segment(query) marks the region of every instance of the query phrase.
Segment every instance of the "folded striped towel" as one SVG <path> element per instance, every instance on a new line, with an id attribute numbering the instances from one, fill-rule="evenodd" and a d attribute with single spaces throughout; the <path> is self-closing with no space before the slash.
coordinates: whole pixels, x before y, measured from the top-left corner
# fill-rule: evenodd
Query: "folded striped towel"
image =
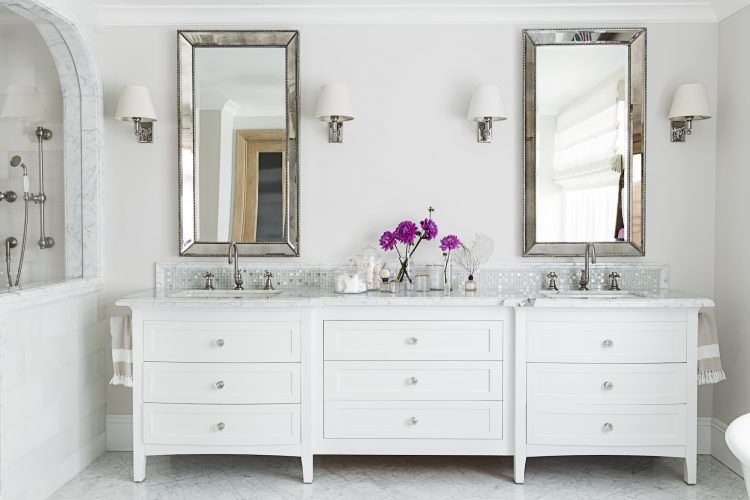
<path id="1" fill-rule="evenodd" d="M 129 387 L 133 387 L 132 345 L 132 339 L 131 316 L 115 316 L 110 318 L 110 326 L 112 342 L 113 376 L 110 381 L 110 385 L 121 385 Z"/>
<path id="2" fill-rule="evenodd" d="M 714 384 L 725 380 L 726 376 L 721 365 L 716 322 L 713 314 L 706 312 L 700 312 L 698 320 L 698 385 Z"/>

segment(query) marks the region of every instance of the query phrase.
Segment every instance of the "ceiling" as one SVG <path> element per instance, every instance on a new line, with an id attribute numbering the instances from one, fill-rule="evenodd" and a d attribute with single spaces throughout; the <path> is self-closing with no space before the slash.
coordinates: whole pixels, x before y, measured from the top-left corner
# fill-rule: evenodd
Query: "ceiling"
<path id="1" fill-rule="evenodd" d="M 322 24 L 503 24 L 557 22 L 561 23 L 614 22 L 656 23 L 679 22 L 717 22 L 749 4 L 749 0 L 492 0 L 214 0 L 58 0 L 62 2 L 76 3 L 79 8 L 83 2 L 93 9 L 99 25 L 230 24 L 242 23 L 263 24 Z"/>

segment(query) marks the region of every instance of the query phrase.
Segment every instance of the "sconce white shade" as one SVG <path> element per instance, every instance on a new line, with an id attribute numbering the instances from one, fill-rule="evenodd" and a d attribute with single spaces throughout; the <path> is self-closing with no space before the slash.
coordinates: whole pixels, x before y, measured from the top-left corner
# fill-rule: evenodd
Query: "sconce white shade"
<path id="1" fill-rule="evenodd" d="M 484 85 L 477 88 L 473 93 L 467 116 L 468 120 L 479 121 L 483 121 L 487 118 L 491 118 L 492 121 L 499 121 L 507 118 L 504 108 L 502 96 L 499 87 L 492 85 Z"/>
<path id="2" fill-rule="evenodd" d="M 338 84 L 330 84 L 322 86 L 320 95 L 318 99 L 315 116 L 321 120 L 328 121 L 334 116 L 338 117 L 339 121 L 346 121 L 354 119 L 354 113 L 352 108 L 348 89 L 346 85 Z"/>
<path id="3" fill-rule="evenodd" d="M 38 93 L 36 87 L 20 85 L 9 85 L 7 91 L 4 104 L 0 116 L 1 119 L 7 121 L 13 120 L 27 122 L 40 122 L 44 120 L 44 108 Z"/>
<path id="4" fill-rule="evenodd" d="M 669 113 L 669 120 L 683 120 L 688 117 L 692 117 L 695 120 L 707 119 L 711 117 L 711 111 L 706 90 L 703 84 L 690 83 L 681 85 L 677 88 L 675 93 Z"/>
<path id="5" fill-rule="evenodd" d="M 134 118 L 140 118 L 140 122 L 155 122 L 157 118 L 148 88 L 144 86 L 135 85 L 131 85 L 123 88 L 121 92 L 116 113 L 116 118 L 123 121 L 130 121 Z"/>

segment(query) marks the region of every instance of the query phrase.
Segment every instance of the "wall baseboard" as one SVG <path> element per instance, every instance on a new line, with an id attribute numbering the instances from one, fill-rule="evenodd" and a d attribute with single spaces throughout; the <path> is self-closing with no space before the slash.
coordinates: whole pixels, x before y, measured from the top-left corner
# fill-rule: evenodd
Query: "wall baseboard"
<path id="1" fill-rule="evenodd" d="M 106 447 L 107 451 L 132 451 L 132 415 L 107 415 L 106 426 Z"/>
<path id="2" fill-rule="evenodd" d="M 741 477 L 742 477 L 742 470 L 740 462 L 727 446 L 725 439 L 726 424 L 717 418 L 713 418 L 711 424 L 711 454 L 717 459 Z"/>
<path id="3" fill-rule="evenodd" d="M 741 465 L 739 461 L 732 453 L 727 446 L 724 437 L 727 425 L 718 419 L 709 417 L 699 417 L 697 424 L 697 448 L 699 454 L 710 454 L 740 476 L 742 476 Z M 132 451 L 132 415 L 108 415 L 106 423 L 106 451 Z"/>
<path id="4" fill-rule="evenodd" d="M 698 454 L 704 454 L 711 455 L 711 439 L 712 417 L 698 417 L 697 428 L 697 450 Z"/>

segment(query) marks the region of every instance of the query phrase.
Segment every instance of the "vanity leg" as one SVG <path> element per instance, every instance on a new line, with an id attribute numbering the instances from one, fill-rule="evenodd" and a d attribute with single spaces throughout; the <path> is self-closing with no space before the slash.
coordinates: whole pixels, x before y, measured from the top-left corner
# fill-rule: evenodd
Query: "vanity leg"
<path id="1" fill-rule="evenodd" d="M 523 484 L 524 482 L 526 456 L 514 455 L 514 479 L 515 483 L 519 484 Z"/>
<path id="2" fill-rule="evenodd" d="M 684 480 L 687 484 L 694 485 L 697 483 L 697 456 L 694 454 L 692 454 L 685 458 L 684 476 Z"/>
<path id="3" fill-rule="evenodd" d="M 146 462 L 147 458 L 145 454 L 133 451 L 133 466 L 134 482 L 140 482 L 144 481 L 145 477 L 146 469 Z"/>
<path id="4" fill-rule="evenodd" d="M 313 454 L 305 455 L 301 457 L 303 476 L 303 483 L 308 484 L 313 483 Z"/>

